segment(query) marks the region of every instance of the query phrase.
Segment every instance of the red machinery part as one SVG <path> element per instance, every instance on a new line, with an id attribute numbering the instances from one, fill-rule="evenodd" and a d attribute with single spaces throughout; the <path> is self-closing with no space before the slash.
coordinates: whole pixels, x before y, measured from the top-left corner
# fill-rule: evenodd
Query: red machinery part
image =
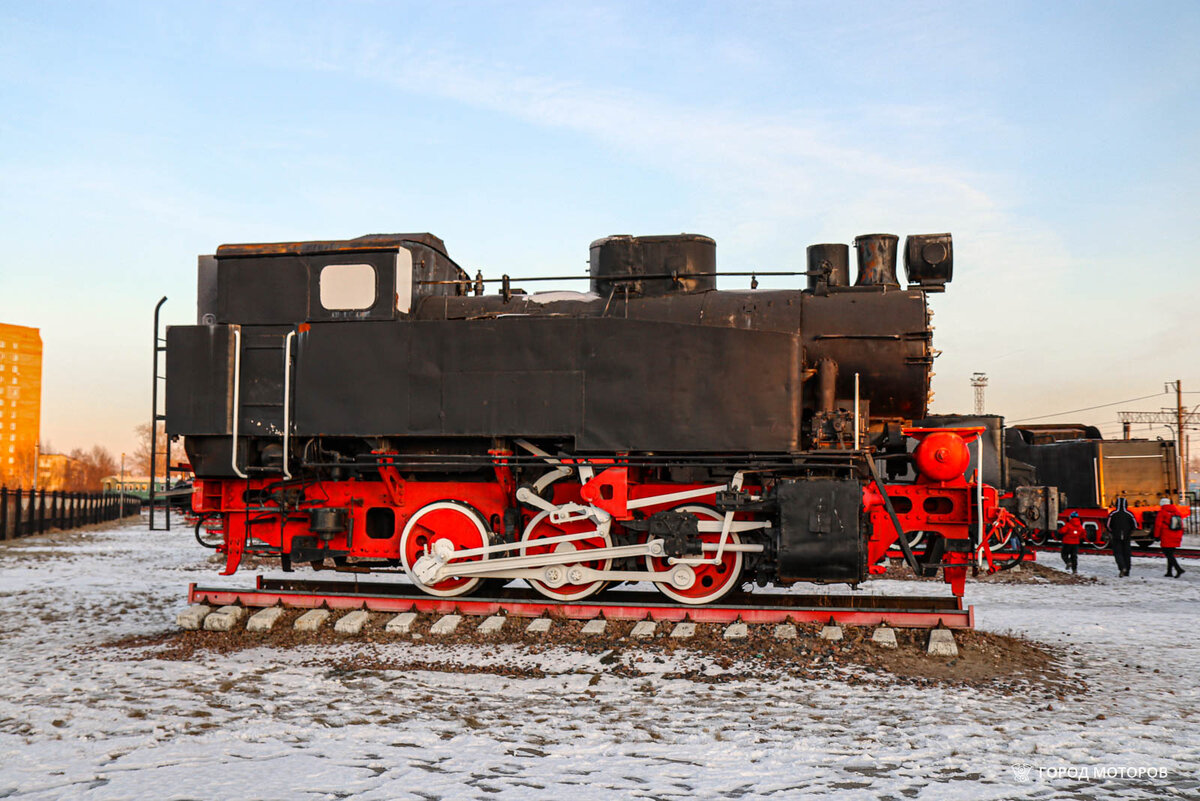
<path id="1" fill-rule="evenodd" d="M 975 441 L 987 429 L 979 427 L 915 428 L 910 427 L 902 429 L 902 433 L 919 441 L 914 453 L 914 462 L 918 472 L 917 482 L 966 483 L 965 475 L 970 459 L 969 444 Z"/>
<path id="2" fill-rule="evenodd" d="M 944 482 L 963 477 L 970 463 L 970 452 L 966 440 L 954 431 L 939 431 L 924 436 L 913 454 L 914 463 L 919 474 L 927 480 Z"/>
<path id="3" fill-rule="evenodd" d="M 972 533 L 978 530 L 981 513 L 985 527 L 1013 525 L 999 505 L 999 491 L 995 488 L 968 480 L 965 474 L 970 462 L 970 444 L 985 430 L 981 427 L 958 428 L 905 428 L 902 433 L 917 438 L 918 444 L 913 455 L 917 476 L 915 483 L 892 483 L 884 488 L 905 534 L 922 532 L 942 538 L 945 549 L 940 561 L 944 580 L 959 597 L 964 593 L 967 568 L 974 562 L 977 544 L 972 541 Z M 898 535 L 878 489 L 868 486 L 864 491 L 864 507 L 868 513 L 872 529 L 868 550 L 868 561 L 872 574 L 885 573 L 887 552 L 897 544 Z"/>

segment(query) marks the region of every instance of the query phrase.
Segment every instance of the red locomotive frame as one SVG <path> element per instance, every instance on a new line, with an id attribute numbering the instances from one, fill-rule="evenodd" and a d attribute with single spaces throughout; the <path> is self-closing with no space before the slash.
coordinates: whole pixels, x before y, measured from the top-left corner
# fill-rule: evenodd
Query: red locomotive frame
<path id="1" fill-rule="evenodd" d="M 285 557 L 306 552 L 318 564 L 331 557 L 337 570 L 411 569 L 431 548 L 431 530 L 462 552 L 512 540 L 515 530 L 527 533 L 521 544 L 501 545 L 528 557 L 551 551 L 549 547 L 538 548 L 537 523 L 548 513 L 522 501 L 506 451 L 494 451 L 492 480 L 466 481 L 412 480 L 404 478 L 392 454 L 378 454 L 380 480 L 325 480 L 289 486 L 276 477 L 238 480 L 197 480 L 192 504 L 200 525 L 216 517 L 222 522 L 209 530 L 224 537 L 219 549 L 226 555 L 225 576 L 237 571 L 244 554 Z M 989 545 L 1019 526 L 1015 518 L 1000 506 L 997 489 L 966 479 L 970 445 L 983 429 L 904 429 L 919 441 L 913 456 L 918 478 L 913 483 L 865 484 L 862 507 L 870 528 L 866 556 L 871 574 L 885 572 L 887 552 L 901 541 L 897 526 L 908 536 L 918 531 L 935 536 L 941 546 L 922 569 L 926 572 L 940 568 L 953 593 L 961 597 L 968 568 L 995 570 Z M 568 523 L 547 524 L 545 537 L 575 536 L 573 548 L 603 548 L 620 539 L 645 543 L 646 536 L 626 529 L 633 520 L 676 508 L 708 520 L 710 530 L 722 521 L 715 502 L 721 486 L 641 480 L 640 470 L 611 459 L 586 463 L 592 474 L 585 483 L 553 483 L 543 506 L 588 505 L 612 516 L 612 533 L 601 535 Z M 719 548 L 716 564 L 695 566 L 696 577 L 691 588 L 676 588 L 672 596 L 684 603 L 704 603 L 728 590 L 723 581 L 740 583 L 741 555 L 748 548 L 733 534 L 722 554 L 719 535 L 711 530 L 700 536 L 708 549 Z M 317 508 L 347 509 L 341 529 L 315 539 L 310 511 Z M 464 584 L 479 579 L 447 578 L 434 585 L 433 595 L 465 595 Z M 568 601 L 595 582 L 580 581 L 540 589 Z M 669 558 L 644 556 L 645 564 L 652 569 L 669 570 Z M 394 516 L 385 526 L 371 526 L 371 514 L 384 509 Z M 731 515 L 743 529 L 755 526 L 753 513 Z M 611 559 L 578 562 L 595 569 L 611 567 Z M 366 566 L 346 565 L 347 559 L 366 560 Z M 742 489 L 752 494 L 761 488 L 749 482 Z M 437 525 L 419 522 L 435 514 Z"/>

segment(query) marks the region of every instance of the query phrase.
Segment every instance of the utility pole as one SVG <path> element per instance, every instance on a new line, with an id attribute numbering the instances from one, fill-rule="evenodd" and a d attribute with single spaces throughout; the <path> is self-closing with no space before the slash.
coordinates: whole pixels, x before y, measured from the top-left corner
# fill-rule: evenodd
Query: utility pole
<path id="1" fill-rule="evenodd" d="M 1186 427 L 1195 427 L 1196 409 L 1188 411 L 1183 407 L 1181 380 L 1166 383 L 1165 391 L 1169 392 L 1174 388 L 1177 403 L 1174 408 L 1164 408 L 1157 412 L 1119 412 L 1119 419 L 1126 427 L 1127 432 L 1129 424 L 1138 423 L 1163 425 L 1174 430 L 1177 462 L 1178 495 L 1181 506 L 1186 503 L 1187 482 L 1186 461 L 1187 438 Z"/>
<path id="2" fill-rule="evenodd" d="M 972 374 L 970 381 L 974 391 L 974 412 L 977 416 L 985 414 L 984 392 L 988 382 L 988 378 L 986 374 L 981 372 L 977 372 Z"/>
<path id="3" fill-rule="evenodd" d="M 1186 436 L 1184 430 L 1184 411 L 1182 400 L 1181 380 L 1177 379 L 1175 385 L 1177 402 L 1176 411 L 1177 426 L 1176 430 L 1178 434 L 1177 444 L 1180 460 L 1180 504 L 1183 505 L 1187 489 L 1186 466 L 1187 462 L 1186 445 Z"/>

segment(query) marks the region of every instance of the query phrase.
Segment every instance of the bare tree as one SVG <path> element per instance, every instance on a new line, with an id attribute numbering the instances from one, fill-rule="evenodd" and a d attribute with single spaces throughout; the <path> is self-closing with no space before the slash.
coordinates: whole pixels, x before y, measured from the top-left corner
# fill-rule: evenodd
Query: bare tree
<path id="1" fill-rule="evenodd" d="M 99 445 L 95 445 L 89 451 L 79 448 L 73 449 L 69 455 L 71 459 L 76 460 L 82 467 L 78 474 L 71 477 L 68 489 L 74 491 L 95 491 L 102 488 L 102 481 L 105 477 L 116 475 L 119 470 L 119 462 L 110 451 Z"/>
<path id="2" fill-rule="evenodd" d="M 164 424 L 159 421 L 157 436 L 158 454 L 152 469 L 151 462 L 151 427 L 149 422 L 136 426 L 134 430 L 137 438 L 137 444 L 131 456 L 132 463 L 126 467 L 133 474 L 148 476 L 153 475 L 161 477 L 165 474 L 167 465 L 167 455 L 166 451 L 168 439 Z M 185 460 L 185 454 L 180 442 L 171 442 L 170 447 L 170 463 L 175 464 Z"/>
<path id="3" fill-rule="evenodd" d="M 88 454 L 89 482 L 97 488 L 101 486 L 102 479 L 119 473 L 119 461 L 112 453 L 102 446 L 95 445 Z"/>

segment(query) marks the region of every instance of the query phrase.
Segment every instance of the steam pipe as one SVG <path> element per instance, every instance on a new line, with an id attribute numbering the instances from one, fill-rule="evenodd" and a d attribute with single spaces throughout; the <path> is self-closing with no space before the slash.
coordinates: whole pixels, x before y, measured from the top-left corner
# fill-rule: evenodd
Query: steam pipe
<path id="1" fill-rule="evenodd" d="M 836 399 L 836 382 L 838 371 L 837 361 L 826 357 L 819 360 L 817 365 L 819 382 L 818 387 L 818 399 L 820 412 L 830 413 L 834 411 Z"/>
<path id="2" fill-rule="evenodd" d="M 860 446 L 860 391 L 859 384 L 860 380 L 859 373 L 856 371 L 854 381 L 854 446 L 857 450 Z"/>

